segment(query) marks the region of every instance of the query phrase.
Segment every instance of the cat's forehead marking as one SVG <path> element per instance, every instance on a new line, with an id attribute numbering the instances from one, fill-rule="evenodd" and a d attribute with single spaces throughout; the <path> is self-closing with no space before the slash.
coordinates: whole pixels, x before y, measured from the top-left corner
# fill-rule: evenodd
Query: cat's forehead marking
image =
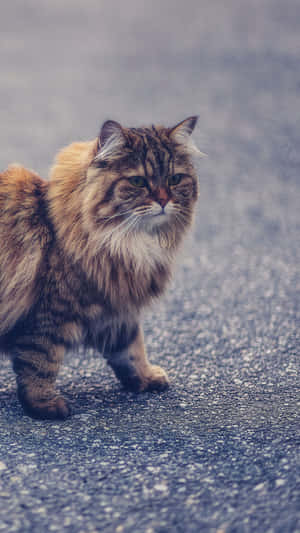
<path id="1" fill-rule="evenodd" d="M 150 177 L 153 179 L 159 179 L 172 173 L 172 168 L 174 160 L 174 156 L 170 141 L 168 141 L 166 134 L 164 136 L 162 131 L 158 131 L 153 125 L 151 128 L 143 128 L 130 130 L 136 138 L 136 143 L 140 158 L 144 168 L 145 175 Z"/>
<path id="2" fill-rule="evenodd" d="M 109 172 L 124 176 L 143 175 L 152 181 L 154 185 L 160 185 L 169 176 L 177 172 L 184 172 L 191 167 L 191 161 L 183 145 L 172 140 L 169 135 L 169 130 L 161 126 L 152 126 L 140 128 L 131 128 L 126 130 L 126 141 L 122 150 L 113 158 L 104 160 L 95 158 L 91 166 L 103 168 Z"/>

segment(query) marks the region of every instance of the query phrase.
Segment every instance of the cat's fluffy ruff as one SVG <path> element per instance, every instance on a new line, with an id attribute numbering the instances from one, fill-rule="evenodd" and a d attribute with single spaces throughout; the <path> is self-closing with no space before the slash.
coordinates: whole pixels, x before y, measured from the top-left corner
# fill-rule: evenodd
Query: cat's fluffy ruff
<path id="1" fill-rule="evenodd" d="M 12 358 L 17 380 L 19 397 L 26 411 L 33 416 L 45 418 L 63 418 L 69 414 L 69 409 L 64 399 L 55 393 L 54 384 L 65 350 L 81 342 L 105 352 L 109 363 L 125 386 L 137 390 L 164 388 L 168 382 L 165 371 L 148 363 L 138 317 L 142 307 L 161 294 L 170 276 L 172 259 L 180 241 L 191 222 L 197 194 L 197 178 L 190 157 L 189 137 L 196 123 L 194 116 L 171 129 L 160 127 L 127 129 L 112 121 L 105 122 L 98 139 L 90 142 L 75 143 L 60 152 L 52 169 L 50 183 L 44 182 L 37 175 L 16 165 L 0 175 L 0 234 L 2 245 L 0 252 L 0 345 Z M 135 188 L 134 182 L 143 186 Z"/>
<path id="2" fill-rule="evenodd" d="M 115 176 L 110 175 L 102 177 L 98 168 L 90 167 L 94 157 L 97 141 L 90 143 L 75 143 L 60 152 L 51 173 L 49 192 L 50 207 L 58 237 L 72 260 L 81 264 L 88 276 L 120 310 L 131 305 L 138 309 L 146 303 L 151 295 L 147 286 L 156 274 L 157 293 L 162 291 L 169 276 L 173 249 L 161 248 L 158 235 L 148 235 L 142 232 L 124 233 L 118 229 L 119 221 L 117 216 L 110 225 L 106 221 L 113 215 L 103 206 L 103 220 L 94 220 L 93 212 Z M 74 162 L 70 173 L 69 161 Z M 77 167 L 73 166 L 77 160 Z"/>

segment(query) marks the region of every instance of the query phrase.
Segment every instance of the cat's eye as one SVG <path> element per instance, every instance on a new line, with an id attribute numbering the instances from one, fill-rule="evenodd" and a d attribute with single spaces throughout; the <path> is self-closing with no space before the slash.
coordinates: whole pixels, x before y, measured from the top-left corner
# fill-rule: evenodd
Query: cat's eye
<path id="1" fill-rule="evenodd" d="M 128 177 L 129 182 L 136 187 L 145 187 L 146 185 L 146 180 L 144 177 L 140 176 L 133 176 L 129 178 Z"/>
<path id="2" fill-rule="evenodd" d="M 178 174 L 173 175 L 168 178 L 168 182 L 169 186 L 175 186 L 179 184 L 182 179 L 183 175 L 183 174 L 178 173 Z"/>

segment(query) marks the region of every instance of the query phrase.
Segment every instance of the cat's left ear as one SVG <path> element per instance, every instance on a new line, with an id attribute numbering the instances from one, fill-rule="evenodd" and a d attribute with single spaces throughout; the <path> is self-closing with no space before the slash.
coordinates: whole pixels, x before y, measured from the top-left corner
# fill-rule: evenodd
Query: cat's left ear
<path id="1" fill-rule="evenodd" d="M 198 116 L 192 116 L 178 123 L 177 125 L 170 129 L 170 133 L 169 134 L 173 139 L 179 141 L 177 142 L 183 143 L 187 142 L 196 125 L 198 120 Z"/>
<path id="2" fill-rule="evenodd" d="M 184 146 L 184 149 L 192 155 L 197 156 L 203 157 L 206 155 L 198 149 L 191 138 L 191 135 L 196 125 L 198 120 L 198 116 L 192 116 L 180 122 L 175 126 L 169 130 L 169 137 L 174 141 Z"/>
<path id="3" fill-rule="evenodd" d="M 113 159 L 119 156 L 121 148 L 125 145 L 125 137 L 124 132 L 122 126 L 117 122 L 112 120 L 108 120 L 102 125 L 98 139 L 98 153 L 96 157 L 97 160 L 104 160 Z"/>

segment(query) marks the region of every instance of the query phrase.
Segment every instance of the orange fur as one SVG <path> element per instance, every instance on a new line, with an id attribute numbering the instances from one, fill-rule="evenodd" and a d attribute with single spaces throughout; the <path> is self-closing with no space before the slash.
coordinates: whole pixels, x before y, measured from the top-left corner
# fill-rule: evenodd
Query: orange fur
<path id="1" fill-rule="evenodd" d="M 4 173 L 0 174 L 0 210 L 1 214 L 0 223 L 1 258 L 0 273 L 0 334 L 5 332 L 11 328 L 22 314 L 27 312 L 33 304 L 37 295 L 35 293 L 35 283 L 44 248 L 47 244 L 48 234 L 40 224 L 38 219 L 34 222 L 40 197 L 33 196 L 36 190 L 44 191 L 47 186 L 38 175 L 18 165 L 11 165 Z"/>
<path id="2" fill-rule="evenodd" d="M 162 293 L 171 274 L 172 261 L 179 244 L 191 223 L 197 194 L 197 178 L 190 157 L 190 146 L 185 147 L 185 143 L 195 124 L 195 117 L 191 117 L 172 130 L 161 127 L 126 129 L 111 121 L 104 124 L 99 139 L 88 142 L 74 143 L 60 152 L 51 171 L 50 182 L 46 182 L 34 173 L 15 164 L 0 175 L 0 347 L 11 356 L 17 377 L 18 393 L 25 410 L 32 416 L 44 418 L 63 418 L 69 415 L 69 408 L 65 400 L 54 391 L 55 380 L 66 349 L 82 343 L 102 351 L 118 377 L 126 387 L 136 390 L 160 389 L 168 385 L 167 376 L 161 368 L 150 364 L 147 358 L 139 318 L 141 308 Z"/>

